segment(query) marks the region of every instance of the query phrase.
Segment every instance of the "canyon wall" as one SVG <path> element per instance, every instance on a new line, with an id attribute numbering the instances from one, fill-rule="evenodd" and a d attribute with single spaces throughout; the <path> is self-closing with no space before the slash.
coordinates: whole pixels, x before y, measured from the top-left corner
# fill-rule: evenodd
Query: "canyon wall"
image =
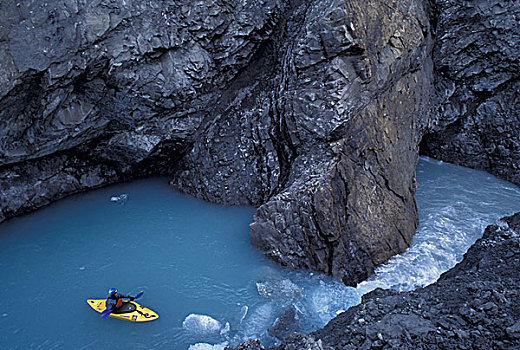
<path id="1" fill-rule="evenodd" d="M 370 275 L 375 267 L 409 246 L 417 224 L 415 197 L 415 168 L 420 147 L 428 155 L 486 169 L 518 183 L 518 28 L 518 2 L 395 0 L 264 0 L 145 2 L 122 0 L 51 0 L 44 3 L 0 1 L 0 220 L 33 210 L 67 195 L 140 176 L 164 173 L 179 190 L 212 202 L 259 207 L 250 226 L 251 241 L 273 259 L 286 266 L 310 269 L 332 275 L 351 286 Z"/>
<path id="2" fill-rule="evenodd" d="M 415 202 L 415 168 L 421 131 L 428 122 L 430 96 L 434 85 L 430 55 L 432 43 L 427 10 L 416 1 L 394 1 L 380 7 L 377 2 L 336 1 L 296 2 L 279 24 L 261 55 L 234 82 L 233 104 L 203 131 L 191 150 L 183 159 L 181 169 L 172 180 L 177 187 L 211 201 L 260 205 L 250 227 L 252 243 L 261 248 L 271 258 L 285 266 L 310 269 L 330 274 L 348 284 L 354 284 L 370 275 L 374 268 L 409 245 L 417 224 Z"/>
<path id="3" fill-rule="evenodd" d="M 0 2 L 0 9 L 0 179 L 1 217 L 10 217 L 41 206 L 72 193 L 139 176 L 172 173 L 182 155 L 190 149 L 200 129 L 213 122 L 214 107 L 238 72 L 245 68 L 270 34 L 281 13 L 280 1 L 195 1 L 175 2 L 153 1 L 144 3 L 139 1 L 84 1 L 69 0 L 44 2 Z"/>
<path id="4" fill-rule="evenodd" d="M 436 42 L 433 54 L 435 73 L 436 108 L 432 126 L 432 133 L 425 137 L 421 146 L 421 152 L 430 156 L 464 166 L 485 170 L 493 174 L 516 184 L 520 184 L 520 32 L 520 3 L 516 1 L 503 1 L 497 0 L 464 2 L 449 0 L 436 0 L 436 8 L 438 13 L 436 17 Z"/>

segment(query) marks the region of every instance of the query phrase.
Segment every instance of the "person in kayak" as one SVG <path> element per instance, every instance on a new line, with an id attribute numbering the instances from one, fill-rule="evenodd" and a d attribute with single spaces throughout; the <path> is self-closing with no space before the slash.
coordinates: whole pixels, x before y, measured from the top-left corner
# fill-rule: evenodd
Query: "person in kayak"
<path id="1" fill-rule="evenodd" d="M 106 309 L 109 309 L 113 311 L 117 311 L 123 304 L 123 298 L 131 299 L 129 300 L 133 301 L 135 298 L 131 296 L 122 294 L 118 292 L 119 291 L 115 288 L 111 288 L 108 292 L 108 296 L 106 302 Z"/>

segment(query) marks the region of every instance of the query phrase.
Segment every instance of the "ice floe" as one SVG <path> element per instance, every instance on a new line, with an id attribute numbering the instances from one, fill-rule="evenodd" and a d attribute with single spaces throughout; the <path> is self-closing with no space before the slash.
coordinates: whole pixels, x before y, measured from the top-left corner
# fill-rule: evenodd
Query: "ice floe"
<path id="1" fill-rule="evenodd" d="M 120 204 L 124 204 L 128 199 L 128 194 L 123 194 L 125 193 L 117 195 L 111 197 L 110 200 L 111 202 Z"/>
<path id="2" fill-rule="evenodd" d="M 207 315 L 189 314 L 182 323 L 182 327 L 187 331 L 193 334 L 201 335 L 205 335 L 218 334 L 222 327 L 221 323 L 215 319 Z"/>

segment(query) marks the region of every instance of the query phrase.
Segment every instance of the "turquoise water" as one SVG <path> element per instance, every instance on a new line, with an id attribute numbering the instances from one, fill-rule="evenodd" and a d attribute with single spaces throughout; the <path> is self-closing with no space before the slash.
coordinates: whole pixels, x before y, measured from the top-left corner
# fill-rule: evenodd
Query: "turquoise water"
<path id="1" fill-rule="evenodd" d="M 164 178 L 151 178 L 113 186 L 67 198 L 34 213 L 10 220 L 0 225 L 0 330 L 0 349 L 220 349 L 226 344 L 233 345 L 249 337 L 260 337 L 267 345 L 276 341 L 266 331 L 288 306 L 296 308 L 301 331 L 310 331 L 322 326 L 338 312 L 358 303 L 362 294 L 377 287 L 407 290 L 433 282 L 441 273 L 455 264 L 488 224 L 494 223 L 500 217 L 520 210 L 520 191 L 517 187 L 481 172 L 422 158 L 417 169 L 420 226 L 410 249 L 378 269 L 373 277 L 356 288 L 345 287 L 329 278 L 307 272 L 288 271 L 273 264 L 249 244 L 248 227 L 254 208 L 225 207 L 209 204 L 174 191 Z M 104 298 L 109 287 L 116 287 L 125 293 L 145 292 L 139 303 L 158 312 L 160 317 L 156 322 L 135 324 L 111 318 L 103 319 L 86 304 L 86 298 Z M 127 198 L 117 199 L 123 193 Z"/>

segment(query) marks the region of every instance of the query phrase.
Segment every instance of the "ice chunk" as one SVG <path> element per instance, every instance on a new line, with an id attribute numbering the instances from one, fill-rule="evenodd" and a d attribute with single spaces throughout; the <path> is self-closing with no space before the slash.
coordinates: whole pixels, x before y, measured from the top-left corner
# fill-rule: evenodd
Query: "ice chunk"
<path id="1" fill-rule="evenodd" d="M 245 334 L 249 337 L 254 337 L 258 338 L 262 333 L 266 331 L 269 326 L 273 323 L 274 319 L 274 307 L 270 302 L 265 304 L 261 305 L 255 309 L 248 315 L 244 323 L 243 329 Z"/>
<path id="2" fill-rule="evenodd" d="M 128 198 L 128 194 L 119 194 L 121 195 L 113 196 L 110 199 L 111 203 L 112 202 L 120 204 L 124 204 L 127 200 Z"/>
<path id="3" fill-rule="evenodd" d="M 271 280 L 263 282 L 256 282 L 257 291 L 259 295 L 265 298 L 289 298 L 293 299 L 301 297 L 301 289 L 294 283 L 288 279 L 282 279 L 280 280 Z"/>
<path id="4" fill-rule="evenodd" d="M 247 314 L 249 309 L 247 305 L 246 305 L 242 307 L 241 312 L 241 316 L 239 322 L 239 324 L 241 324 L 245 318 Z"/>
<path id="5" fill-rule="evenodd" d="M 189 332 L 194 334 L 203 335 L 207 335 L 211 334 L 218 333 L 222 327 L 221 323 L 213 318 L 206 315 L 190 314 L 185 319 L 182 324 L 183 328 Z"/>
<path id="6" fill-rule="evenodd" d="M 230 323 L 228 322 L 226 322 L 224 326 L 220 331 L 220 335 L 224 337 L 228 334 L 229 334 L 230 330 Z"/>
<path id="7" fill-rule="evenodd" d="M 228 343 L 226 342 L 218 344 L 201 343 L 197 343 L 189 346 L 188 350 L 224 350 L 227 345 L 228 347 Z"/>

